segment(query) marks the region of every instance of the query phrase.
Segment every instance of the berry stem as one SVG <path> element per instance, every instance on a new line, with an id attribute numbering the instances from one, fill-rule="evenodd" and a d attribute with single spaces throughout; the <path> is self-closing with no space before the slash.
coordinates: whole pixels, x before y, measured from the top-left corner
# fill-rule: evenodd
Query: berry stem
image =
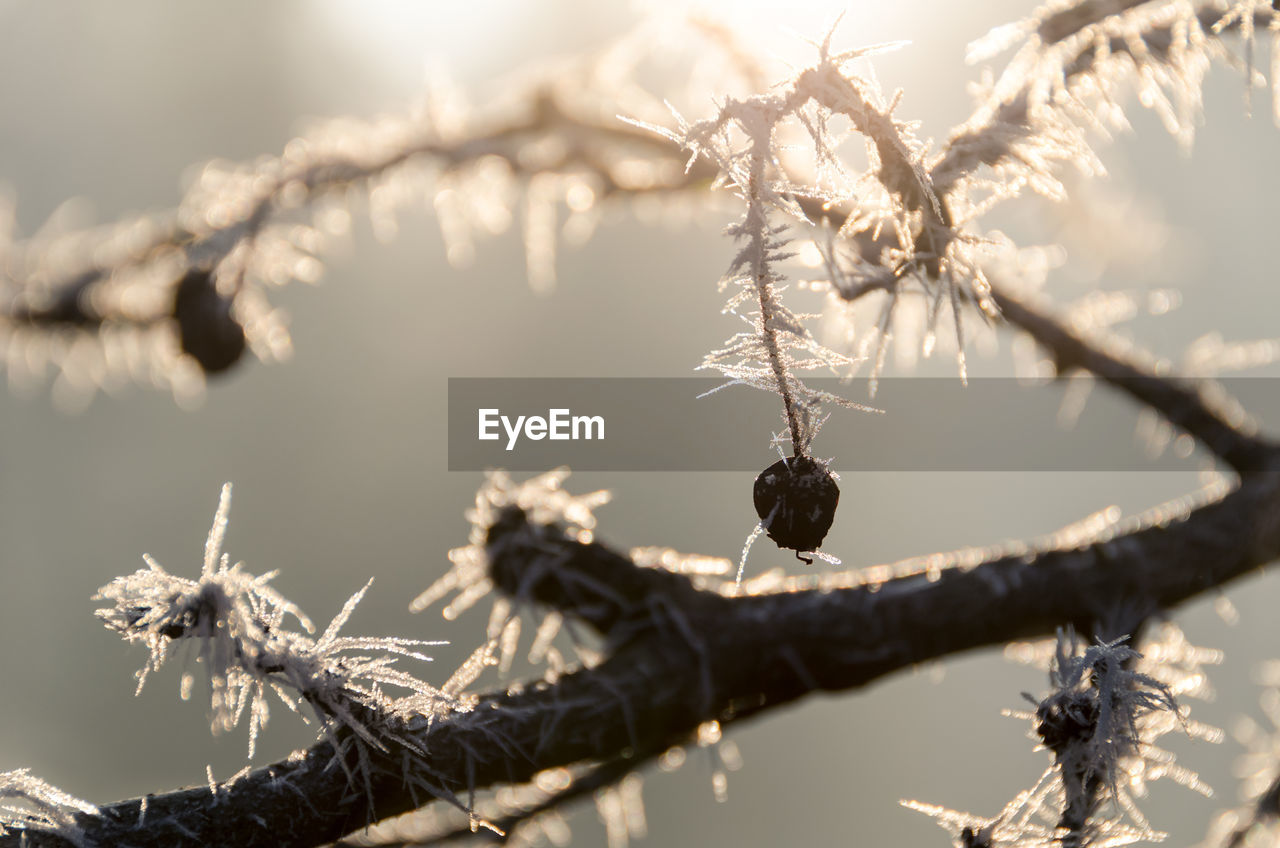
<path id="1" fill-rule="evenodd" d="M 768 248 L 768 220 L 765 204 L 760 192 L 760 183 L 764 178 L 765 158 L 769 155 L 770 137 L 757 134 L 752 139 L 752 152 L 748 183 L 748 207 L 745 227 L 750 233 L 752 253 L 752 277 L 757 293 L 760 310 L 761 334 L 782 400 L 789 427 L 794 458 L 805 456 L 800 418 L 796 410 L 773 319 L 775 313 L 776 297 L 767 259 Z"/>

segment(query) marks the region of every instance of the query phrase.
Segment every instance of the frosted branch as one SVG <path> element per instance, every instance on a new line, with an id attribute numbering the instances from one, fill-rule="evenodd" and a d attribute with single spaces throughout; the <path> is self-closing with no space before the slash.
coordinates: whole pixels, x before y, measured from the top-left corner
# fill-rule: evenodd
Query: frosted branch
<path id="1" fill-rule="evenodd" d="M 1086 632 L 1123 632 L 1148 616 L 1251 572 L 1280 555 L 1280 474 L 1246 476 L 1235 491 L 1173 502 L 1083 543 L 1073 536 L 1056 548 L 1015 550 L 974 563 L 961 560 L 871 583 L 854 573 L 809 589 L 745 595 L 726 579 L 722 589 L 698 588 L 690 579 L 660 568 L 639 568 L 597 541 L 581 542 L 550 526 L 535 527 L 511 509 L 490 526 L 486 547 L 496 553 L 491 577 L 498 592 L 553 606 L 568 617 L 585 616 L 607 631 L 609 651 L 599 664 L 559 676 L 552 682 L 477 697 L 471 710 L 414 730 L 410 741 L 427 755 L 421 762 L 438 794 L 530 780 L 543 769 L 609 760 L 623 751 L 658 751 L 684 743 L 709 719 L 727 726 L 816 692 L 856 689 L 911 665 L 974 648 L 1048 634 L 1069 623 Z M 370 811 L 351 792 L 346 774 L 331 767 L 339 748 L 358 732 L 344 725 L 307 752 L 219 787 L 215 816 L 207 787 L 149 797 L 145 829 L 138 827 L 141 801 L 124 801 L 76 819 L 90 841 L 190 847 L 212 843 L 251 846 L 321 845 L 363 825 Z M 417 808 L 431 795 L 406 784 L 400 757 L 369 746 L 367 766 L 373 818 L 380 819 Z M 541 564 L 533 574 L 521 571 L 522 562 Z M 34 836 L 34 845 L 59 843 Z"/>

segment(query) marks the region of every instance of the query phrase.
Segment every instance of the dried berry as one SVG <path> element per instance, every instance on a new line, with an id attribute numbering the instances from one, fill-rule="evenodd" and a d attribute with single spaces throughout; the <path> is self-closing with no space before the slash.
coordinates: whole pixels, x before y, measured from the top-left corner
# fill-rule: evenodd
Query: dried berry
<path id="1" fill-rule="evenodd" d="M 1046 748 L 1061 755 L 1070 744 L 1087 743 L 1095 733 L 1099 716 L 1096 692 L 1092 690 L 1066 690 L 1058 693 L 1042 702 L 1037 708 L 1035 729 Z"/>
<path id="2" fill-rule="evenodd" d="M 823 464 L 805 455 L 780 460 L 761 472 L 755 481 L 753 491 L 754 505 L 768 535 L 779 547 L 795 549 L 798 553 L 816 550 L 824 539 L 833 521 L 840 492 L 832 474 Z"/>
<path id="3" fill-rule="evenodd" d="M 238 361 L 247 347 L 244 330 L 231 313 L 233 299 L 222 296 L 217 290 L 210 271 L 192 268 L 188 271 L 177 286 L 172 313 L 178 324 L 179 338 L 182 350 L 197 360 L 206 375 L 224 372 Z"/>

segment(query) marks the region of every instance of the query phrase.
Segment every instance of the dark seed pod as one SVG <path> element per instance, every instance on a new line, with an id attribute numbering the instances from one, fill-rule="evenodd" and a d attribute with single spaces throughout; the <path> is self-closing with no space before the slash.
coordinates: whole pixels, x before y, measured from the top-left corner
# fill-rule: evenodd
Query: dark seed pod
<path id="1" fill-rule="evenodd" d="M 1070 744 L 1086 742 L 1092 738 L 1097 727 L 1099 707 L 1097 700 L 1087 692 L 1063 692 L 1041 703 L 1037 708 L 1035 730 L 1042 740 L 1046 748 L 1060 755 Z"/>
<path id="2" fill-rule="evenodd" d="M 833 521 L 839 495 L 839 489 L 830 471 L 822 464 L 807 455 L 780 460 L 761 472 L 755 481 L 753 491 L 754 505 L 769 537 L 781 548 L 795 549 L 798 553 L 816 550 L 824 539 Z"/>
<path id="3" fill-rule="evenodd" d="M 206 375 L 223 372 L 236 363 L 244 353 L 246 346 L 244 329 L 231 314 L 232 299 L 221 296 L 215 287 L 211 272 L 193 268 L 189 269 L 177 286 L 172 314 L 178 325 L 181 348 L 198 362 Z"/>

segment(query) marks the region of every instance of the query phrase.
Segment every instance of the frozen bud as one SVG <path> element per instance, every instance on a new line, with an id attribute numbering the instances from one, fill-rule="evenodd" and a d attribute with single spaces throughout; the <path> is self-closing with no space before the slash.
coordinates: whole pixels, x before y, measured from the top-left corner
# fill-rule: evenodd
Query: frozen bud
<path id="1" fill-rule="evenodd" d="M 177 285 L 172 315 L 177 320 L 181 349 L 198 362 L 206 375 L 226 371 L 239 360 L 246 347 L 245 331 L 232 314 L 233 298 L 223 297 L 217 290 L 210 271 L 192 267 Z"/>
<path id="2" fill-rule="evenodd" d="M 753 499 L 756 511 L 768 535 L 779 547 L 795 549 L 797 553 L 817 550 L 824 539 L 833 521 L 839 495 L 839 490 L 833 475 L 823 464 L 807 455 L 780 460 L 761 472 L 754 482 Z"/>
<path id="3" fill-rule="evenodd" d="M 1057 754 L 1062 754 L 1071 743 L 1086 743 L 1093 737 L 1098 721 L 1098 700 L 1088 692 L 1070 690 L 1056 693 L 1040 703 L 1036 711 L 1035 730 L 1047 748 Z"/>

